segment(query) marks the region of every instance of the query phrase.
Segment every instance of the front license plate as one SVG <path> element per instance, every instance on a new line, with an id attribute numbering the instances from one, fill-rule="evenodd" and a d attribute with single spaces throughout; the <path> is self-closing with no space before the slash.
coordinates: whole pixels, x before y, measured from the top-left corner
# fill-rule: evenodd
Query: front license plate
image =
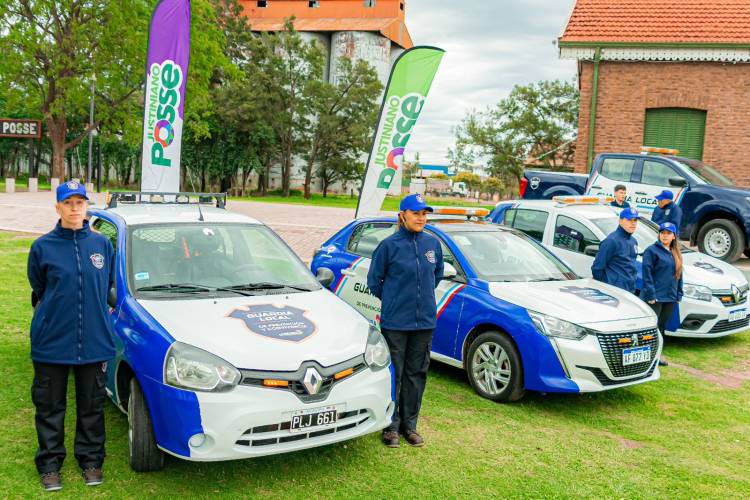
<path id="1" fill-rule="evenodd" d="M 296 411 L 291 414 L 291 420 L 290 431 L 295 432 L 303 430 L 312 427 L 323 427 L 332 425 L 336 423 L 338 411 L 335 406 L 330 406 Z"/>
<path id="2" fill-rule="evenodd" d="M 651 346 L 645 346 L 641 347 L 631 348 L 623 350 L 622 357 L 623 355 L 622 362 L 623 366 L 627 366 L 640 363 L 647 362 L 651 360 Z"/>
<path id="3" fill-rule="evenodd" d="M 744 320 L 747 316 L 747 309 L 742 308 L 738 310 L 730 311 L 728 320 L 730 323 L 735 321 Z"/>

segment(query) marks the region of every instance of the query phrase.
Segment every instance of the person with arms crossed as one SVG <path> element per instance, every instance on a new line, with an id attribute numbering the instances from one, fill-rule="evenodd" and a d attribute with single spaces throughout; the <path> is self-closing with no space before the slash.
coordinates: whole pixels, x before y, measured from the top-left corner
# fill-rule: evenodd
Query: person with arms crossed
<path id="1" fill-rule="evenodd" d="M 637 254 L 637 241 L 632 236 L 636 229 L 639 215 L 634 208 L 626 208 L 619 213 L 619 227 L 604 239 L 601 244 L 591 268 L 594 279 L 616 286 L 635 294 L 637 270 L 636 264 Z"/>
<path id="2" fill-rule="evenodd" d="M 653 211 L 651 219 L 654 223 L 659 224 L 666 222 L 673 223 L 679 232 L 680 225 L 682 218 L 682 210 L 673 200 L 674 194 L 669 190 L 664 190 L 655 196 L 658 205 Z M 679 240 L 679 234 L 677 234 L 678 238 Z"/>
<path id="3" fill-rule="evenodd" d="M 32 243 L 28 261 L 28 277 L 32 290 L 32 303 L 35 307 L 30 330 L 31 350 L 34 372 L 32 390 L 38 445 L 35 461 L 44 490 L 54 491 L 62 488 L 61 470 L 66 454 L 64 443 L 64 424 L 66 408 L 68 374 L 70 369 L 74 372 L 77 416 L 74 451 L 86 485 L 97 485 L 103 482 L 102 467 L 105 455 L 104 405 L 106 394 L 106 362 L 115 356 L 113 333 L 108 313 L 107 296 L 114 282 L 115 254 L 111 243 L 106 237 L 91 230 L 85 216 L 88 205 L 88 197 L 84 186 L 74 180 L 60 184 L 56 192 L 56 209 L 60 218 L 55 228 Z"/>
<path id="4" fill-rule="evenodd" d="M 435 290 L 443 276 L 443 257 L 440 243 L 437 238 L 423 231 L 427 218 L 427 213 L 434 210 L 425 203 L 421 195 L 415 194 L 404 197 L 400 205 L 398 231 L 382 241 L 374 251 L 367 279 L 368 288 L 381 302 L 380 327 L 389 347 L 394 368 L 396 388 L 396 406 L 390 426 L 383 431 L 382 438 L 384 444 L 389 447 L 400 447 L 399 431 L 403 434 L 409 445 L 418 447 L 424 445 L 424 440 L 417 430 L 417 423 L 428 372 L 433 331 L 436 325 L 436 309 Z"/>

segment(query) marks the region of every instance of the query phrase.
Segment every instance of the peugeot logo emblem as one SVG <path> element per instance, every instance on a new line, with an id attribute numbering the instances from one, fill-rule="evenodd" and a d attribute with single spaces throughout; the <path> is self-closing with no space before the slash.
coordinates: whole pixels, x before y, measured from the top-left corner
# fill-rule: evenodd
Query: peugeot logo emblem
<path id="1" fill-rule="evenodd" d="M 732 295 L 734 302 L 735 303 L 739 303 L 741 300 L 741 293 L 739 289 L 736 285 L 732 284 L 731 289 Z"/>
<path id="2" fill-rule="evenodd" d="M 303 385 L 307 391 L 309 395 L 314 395 L 318 393 L 322 385 L 323 379 L 319 372 L 313 367 L 309 367 L 311 368 L 307 368 L 303 381 Z"/>
<path id="3" fill-rule="evenodd" d="M 632 346 L 638 346 L 639 342 L 639 339 L 637 334 L 634 334 L 631 336 Z"/>

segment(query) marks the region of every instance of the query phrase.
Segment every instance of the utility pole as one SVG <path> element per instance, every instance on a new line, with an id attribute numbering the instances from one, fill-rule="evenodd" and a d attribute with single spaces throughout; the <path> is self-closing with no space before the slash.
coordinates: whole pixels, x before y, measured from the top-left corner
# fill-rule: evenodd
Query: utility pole
<path id="1" fill-rule="evenodd" d="M 88 160 L 86 180 L 87 184 L 92 182 L 93 138 L 95 134 L 93 129 L 94 117 L 94 100 L 96 76 L 93 73 L 91 83 L 90 109 L 89 118 L 89 126 L 92 127 L 89 132 L 88 143 Z"/>

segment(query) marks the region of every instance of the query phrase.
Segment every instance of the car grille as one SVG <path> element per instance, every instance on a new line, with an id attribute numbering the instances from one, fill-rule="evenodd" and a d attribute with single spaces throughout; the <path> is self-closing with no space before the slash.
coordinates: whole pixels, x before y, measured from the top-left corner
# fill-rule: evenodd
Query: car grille
<path id="1" fill-rule="evenodd" d="M 260 447 L 276 445 L 291 442 L 312 439 L 349 430 L 366 424 L 373 419 L 372 414 L 366 409 L 339 412 L 335 426 L 317 430 L 313 429 L 309 432 L 290 432 L 290 420 L 272 424 L 254 427 L 246 430 L 235 443 L 236 445 L 250 447 Z"/>
<path id="2" fill-rule="evenodd" d="M 599 332 L 591 332 L 597 336 L 603 354 L 609 368 L 613 376 L 618 377 L 629 377 L 641 375 L 650 368 L 654 357 L 658 351 L 660 339 L 657 329 L 651 329 L 635 332 L 625 332 L 612 334 L 608 334 Z M 625 348 L 651 346 L 652 360 L 627 366 L 622 366 L 622 353 Z M 639 342 L 635 347 L 632 342 L 624 344 L 619 344 L 619 339 L 624 338 L 631 337 L 637 334 Z M 653 335 L 652 340 L 643 340 L 644 335 Z"/>
<path id="3" fill-rule="evenodd" d="M 736 301 L 734 296 L 730 290 L 723 290 L 715 291 L 714 296 L 718 298 L 725 307 L 732 307 L 746 302 L 748 294 L 748 285 L 744 285 L 738 288 L 740 293 Z"/>
<path id="4" fill-rule="evenodd" d="M 625 380 L 617 380 L 611 379 L 599 368 L 576 365 L 578 366 L 576 367 L 588 370 L 594 374 L 594 375 L 603 386 L 609 386 L 632 382 L 650 377 L 653 373 L 657 364 L 657 360 L 653 360 L 652 364 L 649 369 L 645 374 Z"/>
<path id="5" fill-rule="evenodd" d="M 708 333 L 710 334 L 726 332 L 734 329 L 747 327 L 750 323 L 750 315 L 744 319 L 731 322 L 727 320 L 722 320 L 717 322 L 711 329 Z"/>

